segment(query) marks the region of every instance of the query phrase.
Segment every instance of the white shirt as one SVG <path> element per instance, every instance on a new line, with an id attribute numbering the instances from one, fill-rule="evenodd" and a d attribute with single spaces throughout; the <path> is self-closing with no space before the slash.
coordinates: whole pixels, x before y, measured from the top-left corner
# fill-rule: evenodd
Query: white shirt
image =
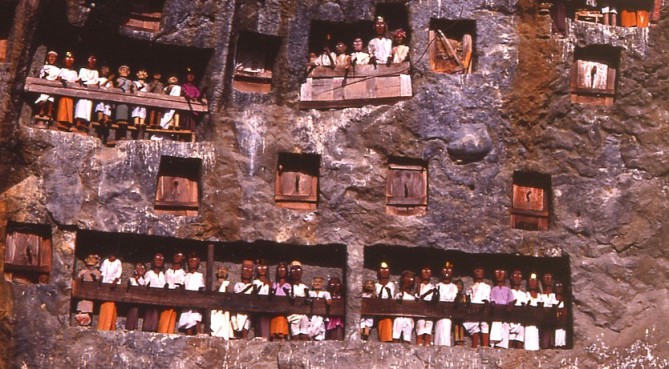
<path id="1" fill-rule="evenodd" d="M 390 282 L 389 281 L 386 285 L 382 285 L 379 283 L 375 283 L 376 289 L 376 294 L 379 298 L 384 299 L 391 299 L 395 295 L 395 291 L 394 284 Z"/>
<path id="2" fill-rule="evenodd" d="M 152 288 L 163 288 L 166 283 L 165 276 L 165 275 L 161 270 L 159 273 L 155 273 L 153 270 L 149 270 L 144 276 L 145 283 L 148 284 Z"/>
<path id="3" fill-rule="evenodd" d="M 105 259 L 102 263 L 100 269 L 102 276 L 102 283 L 113 283 L 114 279 L 118 279 L 117 284 L 119 284 L 121 279 L 122 271 L 122 262 L 118 259 L 111 261 L 109 259 Z"/>
<path id="4" fill-rule="evenodd" d="M 419 287 L 419 292 L 417 296 L 416 295 L 417 299 L 421 299 L 422 296 L 429 291 L 433 291 L 435 287 L 434 284 L 430 283 L 425 284 L 421 283 Z M 432 299 L 433 293 L 430 293 L 425 296 L 423 300 L 426 301 L 431 301 Z"/>
<path id="5" fill-rule="evenodd" d="M 189 291 L 197 291 L 201 288 L 205 287 L 204 277 L 202 273 L 196 272 L 191 273 L 187 273 L 184 279 L 185 289 Z"/>
<path id="6" fill-rule="evenodd" d="M 453 302 L 457 295 L 458 291 L 457 286 L 453 283 L 447 283 L 440 282 L 435 286 L 439 291 L 439 301 L 446 302 Z"/>
<path id="7" fill-rule="evenodd" d="M 470 297 L 471 303 L 478 304 L 483 304 L 485 300 L 489 301 L 490 299 L 491 286 L 483 282 L 477 282 L 468 290 L 468 294 Z"/>
<path id="8" fill-rule="evenodd" d="M 369 55 L 376 57 L 377 62 L 382 63 L 386 63 L 387 60 L 391 53 L 392 47 L 392 42 L 390 39 L 383 37 L 379 38 L 375 36 L 368 44 Z"/>
<path id="9" fill-rule="evenodd" d="M 183 269 L 173 269 L 169 268 L 165 274 L 165 279 L 168 284 L 169 289 L 173 289 L 177 288 L 177 285 L 181 285 L 185 284 L 186 271 Z"/>

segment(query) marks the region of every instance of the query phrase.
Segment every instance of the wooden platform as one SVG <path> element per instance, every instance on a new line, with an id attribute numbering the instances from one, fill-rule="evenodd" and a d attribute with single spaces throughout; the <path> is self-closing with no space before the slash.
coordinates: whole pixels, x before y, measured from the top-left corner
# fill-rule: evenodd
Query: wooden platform
<path id="1" fill-rule="evenodd" d="M 185 97 L 143 92 L 138 92 L 134 94 L 123 93 L 120 89 L 85 88 L 75 83 L 68 83 L 60 81 L 50 81 L 43 79 L 32 77 L 27 77 L 24 88 L 25 92 L 44 93 L 52 95 L 65 96 L 76 98 L 83 98 L 91 100 L 105 101 L 150 107 L 162 108 L 205 113 L 208 112 L 208 104 L 206 100 L 200 101 L 187 100 Z"/>
<path id="2" fill-rule="evenodd" d="M 411 79 L 409 74 L 410 66 L 409 62 L 387 65 L 360 65 L 347 69 L 341 66 L 333 68 L 317 67 L 309 72 L 306 82 L 301 86 L 300 99 L 300 109 L 309 109 L 313 108 L 320 109 L 333 108 L 356 107 L 372 104 L 387 104 L 407 99 L 412 97 Z"/>

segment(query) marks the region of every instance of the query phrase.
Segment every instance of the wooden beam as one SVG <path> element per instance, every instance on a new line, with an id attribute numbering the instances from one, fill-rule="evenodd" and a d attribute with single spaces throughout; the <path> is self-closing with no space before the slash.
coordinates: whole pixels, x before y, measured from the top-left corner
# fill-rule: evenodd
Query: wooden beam
<path id="1" fill-rule="evenodd" d="M 278 314 L 310 314 L 340 316 L 344 316 L 344 301 L 340 299 L 332 301 L 332 305 L 328 310 L 323 300 L 316 300 L 310 303 L 303 298 L 297 298 L 293 301 L 284 296 L 268 296 L 196 291 L 176 290 L 118 285 L 112 289 L 110 284 L 100 284 L 96 282 L 86 282 L 79 280 L 72 280 L 72 298 L 99 301 L 112 301 L 124 303 L 187 308 L 214 309 L 240 312 Z"/>
<path id="2" fill-rule="evenodd" d="M 384 64 L 380 64 L 374 65 L 370 64 L 353 66 L 347 70 L 344 66 L 337 66 L 333 69 L 328 67 L 315 67 L 308 75 L 308 77 L 317 78 L 322 78 L 345 77 L 350 78 L 354 77 L 391 76 L 396 76 L 402 74 L 408 74 L 410 69 L 410 62 L 401 62 L 388 65 Z"/>
<path id="3" fill-rule="evenodd" d="M 412 96 L 400 96 L 396 97 L 376 98 L 356 99 L 329 101 L 299 101 L 299 109 L 319 109 L 342 108 L 349 108 L 360 107 L 368 105 L 376 105 L 393 104 L 397 102 L 410 99 Z"/>
<path id="4" fill-rule="evenodd" d="M 119 89 L 86 88 L 74 83 L 70 83 L 59 81 L 53 81 L 32 77 L 27 77 L 24 89 L 27 92 L 42 93 L 53 95 L 73 97 L 101 101 L 105 101 L 152 107 L 198 112 L 208 113 L 208 105 L 206 100 L 198 101 L 188 100 L 184 97 L 142 92 L 137 92 L 134 94 L 124 93 Z"/>
<path id="5" fill-rule="evenodd" d="M 561 310 L 559 321 L 557 308 L 545 308 L 525 306 L 520 307 L 489 304 L 473 304 L 440 302 L 414 301 L 402 301 L 373 298 L 362 298 L 361 316 L 388 317 L 406 317 L 436 319 L 449 318 L 453 320 L 468 321 L 494 321 L 519 322 L 528 325 L 538 325 L 548 323 L 556 324 L 560 323 L 565 324 L 567 316 L 566 310 Z"/>

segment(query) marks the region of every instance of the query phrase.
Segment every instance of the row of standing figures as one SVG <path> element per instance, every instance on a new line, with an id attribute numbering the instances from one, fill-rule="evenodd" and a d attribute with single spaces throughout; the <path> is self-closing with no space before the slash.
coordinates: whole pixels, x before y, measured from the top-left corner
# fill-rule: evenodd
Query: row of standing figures
<path id="1" fill-rule="evenodd" d="M 540 284 L 537 273 L 531 273 L 527 280 L 527 291 L 522 291 L 523 273 L 522 268 L 513 268 L 510 278 L 511 286 L 506 286 L 507 272 L 504 268 L 496 268 L 494 272 L 494 287 L 485 282 L 485 269 L 478 263 L 473 270 L 473 284 L 465 290 L 463 281 L 459 278 L 453 278 L 453 263 L 447 261 L 442 268 L 440 281 L 434 285 L 432 281 L 432 271 L 429 266 L 423 267 L 417 277 L 413 271 L 403 271 L 399 281 L 399 290 L 390 280 L 390 271 L 387 262 L 382 262 L 377 272 L 378 281 L 366 280 L 363 287 L 363 298 L 395 299 L 401 301 L 431 301 L 454 302 L 459 301 L 474 304 L 491 304 L 511 306 L 555 307 L 561 313 L 565 314 L 564 287 L 562 282 L 554 281 L 552 272 L 544 273 Z M 453 321 L 448 318 L 434 320 L 426 319 L 414 319 L 409 317 L 377 318 L 363 316 L 360 325 L 363 339 L 368 339 L 372 327 L 376 326 L 380 342 L 399 342 L 410 343 L 414 332 L 417 345 L 429 345 L 448 346 L 465 344 L 465 334 L 470 335 L 472 347 L 518 348 L 528 350 L 538 350 L 542 348 L 558 348 L 567 346 L 567 328 L 551 324 L 539 326 L 506 321 Z"/>
<path id="2" fill-rule="evenodd" d="M 56 122 L 56 128 L 63 131 L 88 132 L 91 122 L 99 122 L 97 134 L 106 143 L 113 122 L 119 125 L 118 136 L 123 140 L 126 136 L 126 128 L 129 124 L 141 130 L 147 126 L 151 128 L 195 130 L 199 114 L 195 112 L 180 113 L 173 109 L 160 109 L 103 101 L 93 101 L 83 98 L 75 100 L 67 96 L 60 96 L 56 105 L 56 98 L 48 94 L 41 94 L 35 102 L 37 110 L 35 117 L 36 121 Z M 115 89 L 124 93 L 132 94 L 138 92 L 144 92 L 177 96 L 183 96 L 190 100 L 201 101 L 202 95 L 195 83 L 195 74 L 188 69 L 185 75 L 185 83 L 180 85 L 177 75 L 170 75 L 165 86 L 161 79 L 163 74 L 154 71 L 152 81 L 148 81 L 148 72 L 141 68 L 137 71 L 135 81 L 130 79 L 130 67 L 122 64 L 118 69 L 118 77 L 112 74 L 109 67 L 104 64 L 98 71 L 97 58 L 93 55 L 88 56 L 87 65 L 78 71 L 74 68 L 75 58 L 71 52 L 66 52 L 61 67 L 57 66 L 58 53 L 49 50 L 45 63 L 39 73 L 39 77 L 48 80 L 80 85 L 84 87 L 105 90 Z M 57 110 L 54 116 L 54 104 Z"/>
<path id="3" fill-rule="evenodd" d="M 212 309 L 210 319 L 210 335 L 227 339 L 248 339 L 252 326 L 255 337 L 273 340 L 322 340 L 327 339 L 340 340 L 344 338 L 344 317 L 299 314 L 275 315 L 239 313 Z M 218 292 L 229 293 L 286 296 L 290 298 L 301 297 L 309 300 L 322 300 L 329 306 L 333 299 L 342 299 L 343 287 L 340 278 L 331 276 L 326 285 L 324 277 L 314 277 L 310 288 L 302 282 L 302 265 L 298 260 L 288 264 L 282 261 L 276 266 L 275 282 L 270 282 L 268 265 L 262 260 L 243 260 L 241 267 L 241 280 L 233 285 L 228 281 L 228 268 L 220 267 L 216 274 L 219 286 Z M 182 252 L 174 255 L 171 267 L 164 271 L 164 255 L 159 253 L 154 256 L 149 271 L 143 263 L 135 264 L 133 275 L 128 281 L 128 285 L 152 288 L 183 289 L 190 291 L 200 291 L 205 289 L 204 275 L 199 272 L 200 260 L 195 253 L 185 258 Z M 175 333 L 182 330 L 187 335 L 204 334 L 203 312 L 196 309 L 184 309 L 179 315 L 175 308 L 150 307 L 143 307 L 142 332 Z M 115 255 L 111 255 L 100 264 L 98 255 L 89 255 L 84 262 L 86 267 L 78 274 L 78 278 L 87 281 L 99 281 L 113 288 L 122 282 L 122 263 Z M 103 302 L 100 307 L 97 325 L 98 330 L 115 330 L 117 311 L 115 302 Z M 75 319 L 80 326 L 91 325 L 94 305 L 93 301 L 83 300 L 78 302 Z M 126 313 L 125 330 L 135 330 L 139 328 L 140 308 L 132 305 Z M 186 260 L 187 269 L 183 269 Z"/>

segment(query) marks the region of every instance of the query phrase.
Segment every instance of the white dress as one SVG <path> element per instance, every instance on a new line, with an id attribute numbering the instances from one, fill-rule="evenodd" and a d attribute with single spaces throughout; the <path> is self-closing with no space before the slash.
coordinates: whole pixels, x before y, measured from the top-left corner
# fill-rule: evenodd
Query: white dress
<path id="1" fill-rule="evenodd" d="M 405 341 L 411 341 L 412 332 L 414 327 L 414 320 L 409 317 L 396 317 L 393 322 L 393 330 L 392 335 L 394 340 L 397 340 L 401 338 Z M 405 292 L 397 293 L 396 299 L 406 301 L 415 301 L 415 296 L 409 293 Z"/>
<path id="2" fill-rule="evenodd" d="M 121 277 L 122 273 L 122 263 L 118 258 L 113 261 L 108 260 L 110 259 L 105 259 L 101 265 L 100 270 L 102 277 L 102 283 L 113 283 L 114 279 L 118 279 L 116 283 L 120 284 Z"/>
<path id="3" fill-rule="evenodd" d="M 146 107 L 140 106 L 136 106 L 132 108 L 131 117 L 137 117 L 142 119 L 146 119 L 146 114 L 147 110 Z M 142 80 L 133 81 L 136 91 L 143 92 L 149 92 L 149 84 Z"/>
<path id="4" fill-rule="evenodd" d="M 93 105 L 92 101 L 87 99 L 79 99 L 75 106 L 74 117 L 85 120 L 87 122 L 91 120 L 91 113 Z M 87 87 L 97 85 L 99 82 L 99 75 L 97 70 L 85 68 L 81 68 L 79 72 L 79 76 L 81 83 Z"/>
<path id="5" fill-rule="evenodd" d="M 178 323 L 178 327 L 186 329 L 190 328 L 194 326 L 202 320 L 202 314 L 197 311 L 193 310 L 188 310 L 183 312 L 182 313 Z M 205 287 L 204 277 L 202 273 L 195 272 L 193 273 L 187 273 L 185 276 L 185 289 L 189 291 L 197 291 Z"/>
<path id="6" fill-rule="evenodd" d="M 539 330 L 536 325 L 526 325 L 524 333 L 525 337 L 524 344 L 524 349 L 530 351 L 535 351 L 540 349 Z M 540 293 L 535 299 L 531 296 L 530 292 L 526 292 L 527 300 L 527 305 L 532 306 L 538 306 L 538 303 L 543 299 Z"/>
<path id="7" fill-rule="evenodd" d="M 416 334 L 421 335 L 426 334 L 431 335 L 434 323 L 434 321 L 425 319 L 418 319 L 416 322 Z M 431 291 L 435 288 L 434 284 L 430 283 L 424 284 L 420 283 L 419 292 L 418 296 L 419 298 L 430 291 Z M 424 299 L 424 301 L 431 301 L 433 294 L 429 293 Z"/>
<path id="8" fill-rule="evenodd" d="M 291 336 L 296 336 L 300 334 L 309 335 L 309 327 L 310 323 L 309 319 L 306 315 L 302 314 L 291 314 L 286 317 L 290 325 Z M 301 283 L 295 285 L 291 285 L 292 290 L 290 296 L 297 297 L 305 297 L 307 296 L 306 292 L 308 288 L 305 284 Z"/>
<path id="9" fill-rule="evenodd" d="M 234 334 L 231 323 L 230 318 L 230 312 L 221 310 L 211 310 L 211 320 L 210 325 L 211 331 L 211 335 L 215 337 L 221 337 L 227 340 L 234 338 Z M 230 281 L 225 280 L 221 285 L 218 290 L 218 292 L 225 293 L 230 285 Z"/>
<path id="10" fill-rule="evenodd" d="M 476 282 L 471 288 L 468 292 L 469 297 L 470 296 L 472 304 L 483 304 L 485 300 L 489 300 L 490 298 L 491 286 L 483 282 Z M 489 333 L 489 324 L 486 322 L 464 322 L 463 326 L 467 331 L 471 335 L 477 333 Z"/>
<path id="11" fill-rule="evenodd" d="M 60 68 L 54 65 L 49 64 L 45 64 L 41 69 L 39 74 L 39 78 L 54 81 L 57 79 L 60 74 Z M 36 104 L 43 103 L 47 101 L 54 102 L 54 97 L 46 94 L 41 94 L 35 102 Z"/>
<path id="12" fill-rule="evenodd" d="M 311 318 L 309 326 L 309 334 L 313 339 L 317 341 L 321 341 L 325 339 L 326 328 L 325 324 L 325 320 L 323 316 L 313 315 Z M 331 294 L 327 291 L 322 290 L 320 291 L 309 291 L 309 297 L 316 299 L 323 299 L 327 301 L 331 301 Z"/>
<path id="13" fill-rule="evenodd" d="M 176 113 L 176 111 L 172 109 L 165 111 L 161 119 L 160 125 L 163 129 L 167 129 L 174 116 Z M 177 85 L 168 85 L 164 91 L 167 92 L 169 88 L 169 96 L 181 96 L 181 86 Z"/>
<path id="14" fill-rule="evenodd" d="M 437 320 L 435 327 L 434 340 L 434 345 L 445 346 L 452 346 L 451 334 L 452 320 L 447 318 Z M 456 284 L 450 283 L 446 284 L 440 281 L 436 286 L 439 292 L 439 301 L 446 302 L 454 302 L 458 292 Z"/>

